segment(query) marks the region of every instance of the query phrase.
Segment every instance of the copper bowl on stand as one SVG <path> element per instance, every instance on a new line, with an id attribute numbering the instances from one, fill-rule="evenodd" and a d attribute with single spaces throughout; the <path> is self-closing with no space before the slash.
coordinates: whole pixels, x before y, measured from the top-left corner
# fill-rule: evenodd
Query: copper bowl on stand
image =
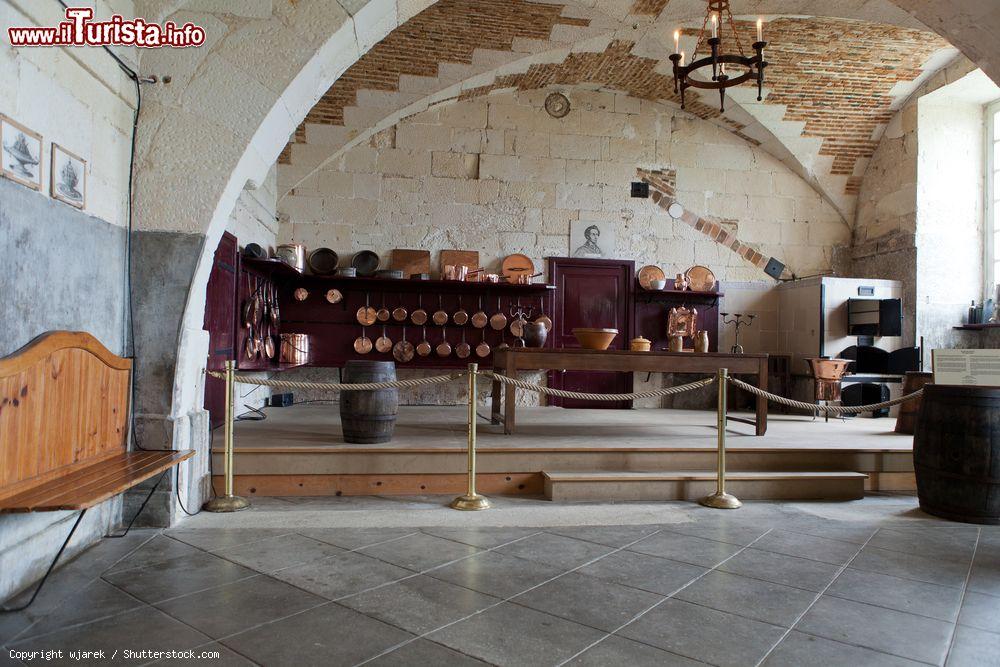
<path id="1" fill-rule="evenodd" d="M 841 397 L 841 380 L 846 373 L 849 365 L 853 361 L 846 359 L 820 357 L 806 358 L 816 382 L 815 395 L 815 401 L 839 401 Z"/>

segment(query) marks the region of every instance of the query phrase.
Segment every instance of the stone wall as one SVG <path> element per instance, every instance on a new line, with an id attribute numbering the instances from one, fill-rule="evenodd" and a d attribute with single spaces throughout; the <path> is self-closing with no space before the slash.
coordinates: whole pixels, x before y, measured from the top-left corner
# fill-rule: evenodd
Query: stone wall
<path id="1" fill-rule="evenodd" d="M 0 317 L 5 335 L 0 340 L 0 356 L 9 354 L 43 332 L 58 329 L 89 331 L 115 354 L 125 354 L 125 268 L 128 166 L 135 96 L 132 83 L 102 49 L 14 49 L 0 40 L 0 112 L 43 136 L 41 191 L 34 191 L 10 180 L 0 179 L 0 247 L 6 251 L 0 274 Z M 28 585 L 44 572 L 74 520 L 75 512 L 48 513 L 0 516 L 0 601 Z M 86 160 L 86 207 L 82 211 L 50 197 L 50 160 L 53 141 Z M 1 0 L 0 25 L 54 25 L 62 15 L 59 3 Z M 115 498 L 90 511 L 78 529 L 67 555 L 71 556 L 96 541 L 121 519 L 121 499 Z M 97 16 L 106 17 L 114 11 L 129 14 L 132 2 L 95 3 Z"/>

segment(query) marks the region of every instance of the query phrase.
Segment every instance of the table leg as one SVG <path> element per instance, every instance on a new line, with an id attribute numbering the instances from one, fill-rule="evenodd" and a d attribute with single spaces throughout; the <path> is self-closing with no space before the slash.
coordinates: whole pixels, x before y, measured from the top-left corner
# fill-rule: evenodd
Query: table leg
<path id="1" fill-rule="evenodd" d="M 497 380 L 492 380 L 492 397 L 491 420 L 491 424 L 496 425 L 501 423 L 501 404 L 502 384 Z"/>
<path id="2" fill-rule="evenodd" d="M 758 396 L 756 400 L 756 436 L 762 436 L 766 433 L 767 427 L 767 420 L 768 402 L 766 398 L 762 396 Z M 768 364 L 766 360 L 761 363 L 759 370 L 757 387 L 765 391 L 768 389 Z"/>
<path id="3" fill-rule="evenodd" d="M 505 386 L 504 409 L 504 430 L 505 434 L 512 434 L 515 426 L 516 394 L 516 388 L 509 384 Z M 517 378 L 516 364 L 513 351 L 508 351 L 505 373 L 506 377 Z"/>

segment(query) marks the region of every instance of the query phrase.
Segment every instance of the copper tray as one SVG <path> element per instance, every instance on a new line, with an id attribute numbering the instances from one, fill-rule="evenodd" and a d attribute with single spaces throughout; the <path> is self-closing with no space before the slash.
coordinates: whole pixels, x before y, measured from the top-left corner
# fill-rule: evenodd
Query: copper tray
<path id="1" fill-rule="evenodd" d="M 685 274 L 689 282 L 689 288 L 693 291 L 710 291 L 716 286 L 716 278 L 713 272 L 706 267 L 699 265 L 695 265 L 688 269 Z"/>
<path id="2" fill-rule="evenodd" d="M 665 280 L 665 274 L 659 267 L 652 265 L 646 265 L 641 268 L 638 273 L 638 280 L 641 287 L 645 290 L 652 290 L 651 281 L 658 280 Z"/>

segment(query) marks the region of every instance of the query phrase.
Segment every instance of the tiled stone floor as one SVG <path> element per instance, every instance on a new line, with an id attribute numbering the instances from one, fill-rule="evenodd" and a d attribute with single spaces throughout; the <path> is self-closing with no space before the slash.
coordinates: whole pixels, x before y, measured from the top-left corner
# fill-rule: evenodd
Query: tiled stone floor
<path id="1" fill-rule="evenodd" d="M 911 497 L 886 502 L 870 498 L 853 503 L 753 503 L 736 512 L 714 511 L 683 503 L 664 503 L 668 523 L 649 525 L 588 525 L 531 527 L 254 527 L 244 518 L 239 529 L 186 523 L 167 532 L 140 530 L 121 540 L 105 540 L 59 571 L 29 613 L 0 616 L 1 665 L 20 665 L 9 650 L 105 650 L 105 661 L 140 664 L 190 661 L 122 658 L 124 649 L 218 651 L 220 658 L 189 662 L 232 665 L 701 665 L 1000 665 L 1000 529 L 939 521 L 920 513 Z M 316 499 L 316 507 L 328 507 L 331 499 Z M 304 512 L 311 501 L 294 499 Z"/>

